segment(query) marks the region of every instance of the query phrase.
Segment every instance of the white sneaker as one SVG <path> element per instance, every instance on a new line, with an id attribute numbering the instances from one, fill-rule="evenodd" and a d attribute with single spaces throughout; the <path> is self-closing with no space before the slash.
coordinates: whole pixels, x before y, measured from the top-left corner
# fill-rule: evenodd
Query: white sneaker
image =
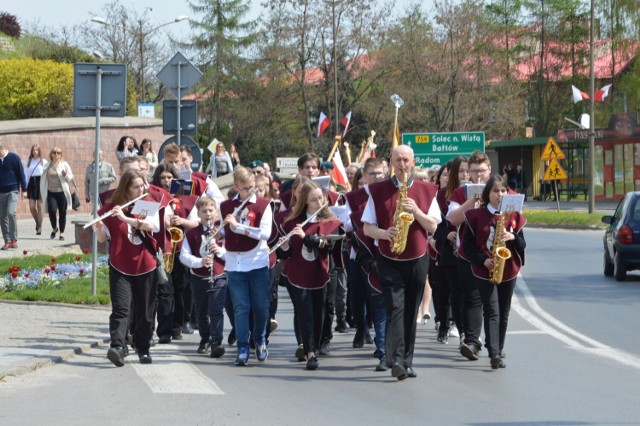
<path id="1" fill-rule="evenodd" d="M 421 317 L 420 317 L 416 319 L 416 323 L 419 324 L 423 324 L 423 321 Z"/>
<path id="2" fill-rule="evenodd" d="M 450 325 L 449 332 L 449 337 L 460 337 L 460 335 L 455 323 L 453 323 Z"/>

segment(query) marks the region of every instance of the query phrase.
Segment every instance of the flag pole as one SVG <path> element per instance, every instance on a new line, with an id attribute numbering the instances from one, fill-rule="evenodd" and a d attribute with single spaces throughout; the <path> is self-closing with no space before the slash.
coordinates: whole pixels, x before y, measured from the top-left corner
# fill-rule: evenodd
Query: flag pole
<path id="1" fill-rule="evenodd" d="M 341 136 L 340 135 L 336 135 L 334 138 L 334 144 L 327 159 L 327 161 L 331 161 L 335 153 L 336 149 L 338 149 L 341 140 Z"/>

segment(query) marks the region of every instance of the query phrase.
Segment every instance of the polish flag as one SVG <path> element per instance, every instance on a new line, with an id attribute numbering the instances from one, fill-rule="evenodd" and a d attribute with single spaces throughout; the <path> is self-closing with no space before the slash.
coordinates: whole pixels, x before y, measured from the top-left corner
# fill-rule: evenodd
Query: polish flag
<path id="1" fill-rule="evenodd" d="M 608 95 L 610 87 L 611 89 L 612 84 L 610 84 L 603 87 L 594 94 L 594 101 L 600 102 L 604 102 L 604 100 Z"/>
<path id="2" fill-rule="evenodd" d="M 349 181 L 348 180 L 345 168 L 343 164 L 341 156 L 339 150 L 336 150 L 332 159 L 334 167 L 331 173 L 333 179 L 336 184 L 340 185 L 346 188 L 350 191 L 351 190 Z"/>
<path id="3" fill-rule="evenodd" d="M 321 136 L 327 129 L 331 124 L 331 122 L 329 118 L 322 112 L 320 112 L 320 117 L 319 117 L 317 133 L 317 138 L 320 138 Z"/>
<path id="4" fill-rule="evenodd" d="M 585 100 L 589 100 L 589 95 L 584 92 L 580 91 L 579 89 L 572 85 L 571 88 L 572 88 L 572 92 L 573 102 L 576 103 Z"/>
<path id="5" fill-rule="evenodd" d="M 341 123 L 344 128 L 344 129 L 342 137 L 344 139 L 347 133 L 351 119 L 351 115 L 352 113 L 353 112 L 349 111 L 346 116 L 342 119 Z"/>

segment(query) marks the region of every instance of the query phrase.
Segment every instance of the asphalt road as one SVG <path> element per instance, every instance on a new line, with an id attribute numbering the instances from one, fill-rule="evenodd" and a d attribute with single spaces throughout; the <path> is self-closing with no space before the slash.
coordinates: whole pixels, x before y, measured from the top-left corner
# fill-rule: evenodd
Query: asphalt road
<path id="1" fill-rule="evenodd" d="M 132 358 L 124 368 L 114 368 L 105 357 L 106 345 L 73 357 L 69 361 L 6 380 L 0 387 L 0 425 L 32 423 L 53 424 L 191 424 L 240 425 L 258 423 L 269 425 L 329 424 L 406 425 L 445 424 L 492 425 L 529 425 L 638 424 L 637 384 L 640 377 L 640 341 L 634 337 L 640 292 L 640 274 L 631 273 L 627 282 L 619 283 L 602 275 L 601 231 L 554 231 L 531 229 L 526 231 L 528 245 L 526 263 L 513 305 L 506 347 L 506 369 L 491 370 L 485 351 L 479 361 L 471 362 L 458 355 L 456 338 L 447 345 L 436 344 L 432 322 L 420 328 L 414 365 L 419 377 L 399 382 L 386 373 L 373 372 L 376 362 L 371 345 L 357 351 L 350 346 L 354 333 L 336 335 L 331 356 L 321 358 L 318 371 L 308 372 L 292 357 L 295 349 L 291 320 L 291 308 L 283 291 L 278 316 L 280 327 L 272 336 L 269 359 L 263 365 L 252 358 L 247 368 L 233 367 L 234 348 L 218 361 L 196 354 L 197 336 L 189 336 L 183 341 L 153 349 L 154 365 L 142 367 Z"/>

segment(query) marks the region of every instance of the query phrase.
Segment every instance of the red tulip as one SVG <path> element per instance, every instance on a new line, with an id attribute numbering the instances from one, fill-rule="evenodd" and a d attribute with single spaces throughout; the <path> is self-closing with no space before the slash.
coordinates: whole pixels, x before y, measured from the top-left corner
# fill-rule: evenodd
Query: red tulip
<path id="1" fill-rule="evenodd" d="M 28 251 L 27 250 L 23 250 L 23 255 L 27 255 L 28 253 Z"/>
<path id="2" fill-rule="evenodd" d="M 53 258 L 50 259 L 52 263 L 56 263 L 56 258 L 51 257 Z"/>
<path id="3" fill-rule="evenodd" d="M 51 271 L 55 271 L 56 267 L 55 265 L 50 265 L 50 267 Z"/>
<path id="4" fill-rule="evenodd" d="M 76 256 L 75 260 L 79 262 L 81 259 L 81 257 L 80 256 Z"/>
<path id="5" fill-rule="evenodd" d="M 27 272 L 27 273 L 24 274 L 24 277 L 27 278 L 31 275 Z"/>
<path id="6" fill-rule="evenodd" d="M 86 248 L 82 250 L 84 254 L 88 254 L 89 253 L 89 249 L 87 248 Z"/>
<path id="7" fill-rule="evenodd" d="M 13 272 L 16 272 L 20 270 L 21 269 L 17 266 L 13 266 L 12 269 Z"/>
<path id="8" fill-rule="evenodd" d="M 45 273 L 48 274 L 51 272 L 50 268 L 48 267 L 47 266 L 44 270 Z"/>
<path id="9" fill-rule="evenodd" d="M 80 270 L 79 268 L 79 275 L 82 276 L 84 275 L 85 271 L 85 270 L 81 268 Z"/>
<path id="10" fill-rule="evenodd" d="M 17 278 L 18 274 L 17 272 L 12 272 L 11 276 L 14 278 Z"/>

